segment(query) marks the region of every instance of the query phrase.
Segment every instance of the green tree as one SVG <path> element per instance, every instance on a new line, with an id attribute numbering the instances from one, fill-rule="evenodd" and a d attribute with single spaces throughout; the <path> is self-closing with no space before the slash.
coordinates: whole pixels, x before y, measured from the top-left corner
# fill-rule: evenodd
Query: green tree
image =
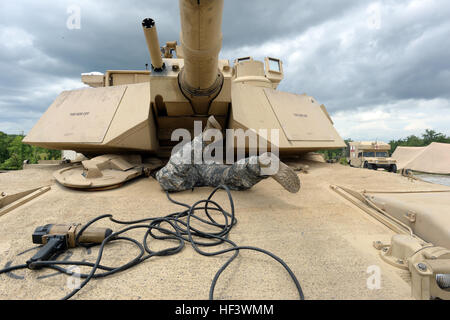
<path id="1" fill-rule="evenodd" d="M 24 136 L 22 135 L 10 135 L 0 132 L 0 169 L 13 170 L 22 169 L 24 160 L 29 160 L 30 163 L 37 163 L 42 157 L 42 155 L 47 155 L 48 158 L 56 160 L 61 158 L 61 151 L 57 150 L 49 150 L 39 147 L 27 145 L 22 143 Z"/>
<path id="2" fill-rule="evenodd" d="M 7 169 L 11 170 L 23 168 L 22 167 L 24 152 L 24 146 L 22 143 L 23 136 L 15 136 L 7 148 L 9 157 L 4 163 L 2 166 L 3 169 Z"/>
<path id="3" fill-rule="evenodd" d="M 344 157 L 348 157 L 350 152 L 349 149 L 349 142 L 350 142 L 354 141 L 351 139 L 347 139 L 343 141 L 346 143 L 346 147 L 337 149 L 329 150 L 325 150 L 319 151 L 323 156 L 325 160 L 329 160 L 334 159 L 338 161 Z"/>
<path id="4" fill-rule="evenodd" d="M 8 140 L 8 135 L 2 132 L 0 132 L 0 164 L 2 163 L 9 158 L 8 148 L 7 150 L 7 148 L 9 143 Z"/>
<path id="5" fill-rule="evenodd" d="M 418 137 L 414 135 L 409 136 L 403 139 L 395 140 L 390 141 L 391 149 L 393 153 L 398 146 L 405 146 L 416 147 L 427 146 L 434 142 L 446 143 L 450 143 L 450 137 L 446 136 L 445 134 L 436 132 L 436 131 L 431 129 L 427 129 L 421 136 L 422 138 Z"/>
<path id="6" fill-rule="evenodd" d="M 436 131 L 428 129 L 426 129 L 425 133 L 422 135 L 425 146 L 430 144 L 433 142 L 444 142 L 442 143 L 448 142 L 448 137 L 447 137 L 442 133 L 437 133 Z"/>

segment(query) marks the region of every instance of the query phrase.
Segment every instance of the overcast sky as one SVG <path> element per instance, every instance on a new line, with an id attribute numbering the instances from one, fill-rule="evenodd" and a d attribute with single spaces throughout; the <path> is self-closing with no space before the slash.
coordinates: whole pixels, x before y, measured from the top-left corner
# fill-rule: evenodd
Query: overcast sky
<path id="1" fill-rule="evenodd" d="M 226 0 L 223 21 L 223 48 L 220 57 L 232 61 L 236 58 L 250 55 L 257 59 L 272 56 L 281 58 L 284 63 L 285 78 L 278 89 L 313 96 L 327 107 L 341 136 L 358 140 L 390 140 L 421 133 L 428 128 L 450 135 L 450 0 L 386 0 L 382 1 L 338 0 L 333 1 L 317 0 L 286 1 L 282 0 Z M 0 0 L 0 130 L 9 133 L 27 133 L 61 91 L 82 87 L 80 73 L 95 71 L 103 72 L 109 69 L 143 69 L 149 58 L 140 22 L 147 16 L 156 19 L 161 43 L 179 38 L 179 18 L 178 1 L 172 0 L 74 0 L 70 1 L 30 0 Z M 80 9 L 80 28 L 71 16 Z"/>

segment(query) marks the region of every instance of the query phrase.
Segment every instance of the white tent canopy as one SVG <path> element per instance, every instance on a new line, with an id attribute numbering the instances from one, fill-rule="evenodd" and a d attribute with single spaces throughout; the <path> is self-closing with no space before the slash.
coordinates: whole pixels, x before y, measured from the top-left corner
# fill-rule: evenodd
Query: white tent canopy
<path id="1" fill-rule="evenodd" d="M 392 157 L 397 160 L 397 169 L 409 169 L 416 171 L 427 173 L 442 174 L 450 174 L 450 144 L 440 143 L 433 143 L 426 147 L 398 147 L 393 154 Z"/>

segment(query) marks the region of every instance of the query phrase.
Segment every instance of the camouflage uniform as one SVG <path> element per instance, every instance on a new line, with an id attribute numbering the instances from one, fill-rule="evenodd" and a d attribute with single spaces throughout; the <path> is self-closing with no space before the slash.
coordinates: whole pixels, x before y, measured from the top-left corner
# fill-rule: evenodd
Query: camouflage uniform
<path id="1" fill-rule="evenodd" d="M 194 151 L 199 150 L 203 151 L 206 145 L 202 139 L 202 135 L 198 135 L 190 144 L 186 144 L 183 149 L 179 150 L 172 155 L 167 165 L 157 172 L 156 178 L 164 190 L 171 192 L 182 191 L 205 186 L 216 187 L 220 185 L 226 185 L 232 190 L 246 190 L 262 180 L 268 178 L 268 176 L 262 176 L 260 166 L 258 162 L 258 157 L 254 156 L 238 161 L 232 165 L 217 164 L 213 162 L 198 164 L 194 164 Z M 190 156 L 191 164 L 183 163 L 183 154 L 189 155 L 190 150 Z M 194 146 L 200 147 L 195 149 Z"/>

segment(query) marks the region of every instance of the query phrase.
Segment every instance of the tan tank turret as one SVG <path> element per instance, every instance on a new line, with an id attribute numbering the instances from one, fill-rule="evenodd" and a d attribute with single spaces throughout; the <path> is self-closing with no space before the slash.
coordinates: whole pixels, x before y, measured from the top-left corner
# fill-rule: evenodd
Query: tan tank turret
<path id="1" fill-rule="evenodd" d="M 222 44 L 222 26 L 223 0 L 179 0 L 181 25 L 180 40 L 167 42 L 165 46 L 160 44 L 155 20 L 148 18 L 142 21 L 143 33 L 151 58 L 151 70 L 109 70 L 104 73 L 83 73 L 82 80 L 93 88 L 87 88 L 63 92 L 48 109 L 24 140 L 25 143 L 52 149 L 72 150 L 90 157 L 115 154 L 156 155 L 168 156 L 173 146 L 179 143 L 171 138 L 175 129 L 186 129 L 194 135 L 194 121 L 201 121 L 203 126 L 212 114 L 224 129 L 243 129 L 246 135 L 256 133 L 257 147 L 247 141 L 240 145 L 237 137 L 227 139 L 227 149 L 245 153 L 250 149 L 266 147 L 268 152 L 277 147 L 281 155 L 296 154 L 325 149 L 334 149 L 344 147 L 344 143 L 335 129 L 325 107 L 309 96 L 284 92 L 276 90 L 284 75 L 282 60 L 267 56 L 264 61 L 256 61 L 251 56 L 235 59 L 232 66 L 228 60 L 218 59 Z"/>

